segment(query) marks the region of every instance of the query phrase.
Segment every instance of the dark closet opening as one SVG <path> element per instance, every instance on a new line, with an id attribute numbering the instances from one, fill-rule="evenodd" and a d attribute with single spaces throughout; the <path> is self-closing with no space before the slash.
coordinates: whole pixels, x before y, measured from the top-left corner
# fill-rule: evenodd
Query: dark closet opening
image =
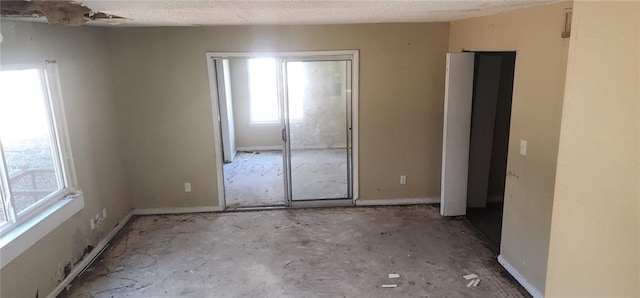
<path id="1" fill-rule="evenodd" d="M 500 247 L 508 148 L 516 52 L 475 52 L 474 83 L 472 106 L 467 203 L 467 217 L 470 222 L 486 235 L 491 242 L 498 248 Z"/>

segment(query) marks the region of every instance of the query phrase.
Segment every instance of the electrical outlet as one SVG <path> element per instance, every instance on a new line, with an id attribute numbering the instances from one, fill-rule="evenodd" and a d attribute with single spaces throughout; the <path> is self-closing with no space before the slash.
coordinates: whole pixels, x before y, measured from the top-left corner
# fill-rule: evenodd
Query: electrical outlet
<path id="1" fill-rule="evenodd" d="M 400 176 L 400 184 L 404 184 L 402 185 L 406 184 L 406 178 L 408 177 L 404 176 Z"/>
<path id="2" fill-rule="evenodd" d="M 190 193 L 192 190 L 191 183 L 189 182 L 185 182 L 184 185 L 184 191 L 188 193 Z"/>
<path id="3" fill-rule="evenodd" d="M 104 220 L 107 216 L 107 212 L 106 208 L 103 208 L 102 212 L 102 216 Z"/>
<path id="4" fill-rule="evenodd" d="M 90 226 L 91 230 L 94 230 L 95 228 L 95 220 L 96 219 L 92 218 L 90 220 Z"/>

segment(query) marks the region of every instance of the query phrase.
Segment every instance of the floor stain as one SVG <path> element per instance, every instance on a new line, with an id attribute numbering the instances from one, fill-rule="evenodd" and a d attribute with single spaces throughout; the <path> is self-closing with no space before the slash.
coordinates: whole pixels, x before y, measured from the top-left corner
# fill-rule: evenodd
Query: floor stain
<path id="1" fill-rule="evenodd" d="M 330 208 L 275 210 L 221 213 L 210 213 L 135 217 L 113 241 L 111 245 L 87 271 L 73 282 L 69 291 L 63 293 L 61 297 L 379 297 L 528 297 L 526 291 L 510 278 L 495 260 L 496 252 L 486 244 L 487 240 L 464 220 L 449 220 L 439 216 L 437 206 L 421 206 Z M 476 287 L 468 288 L 462 276 L 470 273 L 478 274 L 482 282 Z M 401 277 L 397 279 L 388 279 L 388 273 L 398 273 Z M 398 288 L 381 288 L 382 284 L 397 284 Z"/>

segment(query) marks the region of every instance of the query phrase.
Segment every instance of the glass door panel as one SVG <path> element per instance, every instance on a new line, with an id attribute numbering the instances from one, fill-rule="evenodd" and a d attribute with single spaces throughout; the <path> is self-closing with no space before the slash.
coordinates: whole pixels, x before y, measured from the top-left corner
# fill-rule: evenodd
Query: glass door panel
<path id="1" fill-rule="evenodd" d="M 285 67 L 286 114 L 289 131 L 289 143 L 290 195 L 292 201 L 335 199 L 345 199 L 350 197 L 350 136 L 351 118 L 350 114 L 351 96 L 351 61 L 346 60 L 332 61 L 296 61 L 284 63 Z"/>
<path id="2" fill-rule="evenodd" d="M 223 176 L 226 208 L 235 208 L 277 206 L 286 205 L 286 194 L 284 185 L 285 169 L 283 143 L 281 132 L 283 123 L 281 115 L 280 58 L 272 57 L 260 57 L 258 58 L 245 58 L 217 59 L 215 63 L 217 79 L 223 153 L 224 153 Z"/>

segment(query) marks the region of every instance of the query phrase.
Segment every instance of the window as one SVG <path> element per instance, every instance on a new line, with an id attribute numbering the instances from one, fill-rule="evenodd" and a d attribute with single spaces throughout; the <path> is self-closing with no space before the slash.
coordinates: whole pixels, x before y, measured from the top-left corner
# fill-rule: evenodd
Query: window
<path id="1" fill-rule="evenodd" d="M 271 123 L 277 123 L 279 120 L 279 114 L 276 71 L 276 61 L 272 58 L 258 58 L 254 59 L 249 59 L 248 63 L 249 73 L 250 99 L 250 121 L 252 124 Z"/>
<path id="2" fill-rule="evenodd" d="M 276 64 L 276 58 L 254 58 L 248 60 L 250 103 L 250 124 L 272 124 L 280 122 L 280 110 L 278 102 L 278 88 Z M 304 81 L 304 73 L 301 68 L 302 64 L 297 64 L 289 68 L 290 72 L 296 72 L 288 74 L 289 82 L 289 115 L 290 120 L 298 120 L 303 118 L 303 97 L 305 88 Z"/>
<path id="3" fill-rule="evenodd" d="M 71 162 L 70 155 L 66 145 L 63 117 L 60 100 L 56 89 L 54 65 L 17 67 L 3 67 L 0 71 L 0 194 L 2 202 L 0 206 L 0 231 L 6 231 L 16 224 L 23 222 L 39 211 L 44 209 L 72 191 Z"/>

